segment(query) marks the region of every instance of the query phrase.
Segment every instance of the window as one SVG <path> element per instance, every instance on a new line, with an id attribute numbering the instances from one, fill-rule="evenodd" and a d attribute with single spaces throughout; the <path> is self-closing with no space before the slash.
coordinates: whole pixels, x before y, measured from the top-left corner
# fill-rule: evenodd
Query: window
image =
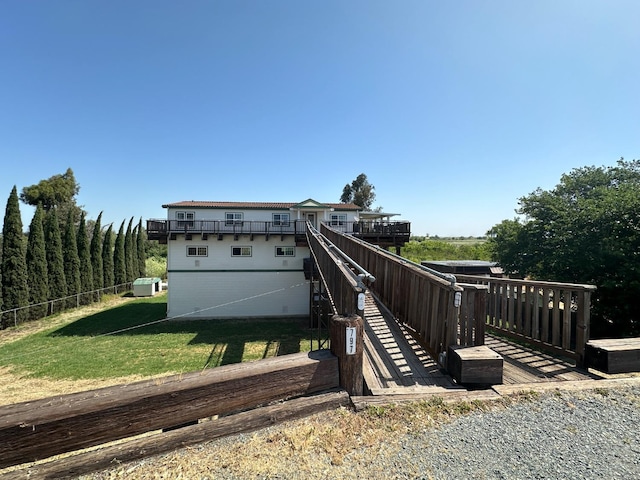
<path id="1" fill-rule="evenodd" d="M 275 247 L 275 252 L 276 257 L 294 257 L 295 255 L 295 247 L 291 246 L 286 246 L 282 247 Z"/>
<path id="2" fill-rule="evenodd" d="M 187 256 L 208 256 L 208 247 L 206 246 L 188 246 L 187 249 Z"/>
<path id="3" fill-rule="evenodd" d="M 243 218 L 243 213 L 239 212 L 232 212 L 230 213 L 226 213 L 225 216 L 225 224 L 227 225 L 242 224 Z"/>
<path id="4" fill-rule="evenodd" d="M 289 213 L 281 213 L 279 214 L 273 214 L 273 225 L 276 226 L 283 226 L 288 227 L 290 223 L 290 218 Z"/>
<path id="5" fill-rule="evenodd" d="M 347 215 L 345 214 L 331 214 L 331 225 L 334 226 L 342 226 L 346 225 L 347 219 Z"/>
<path id="6" fill-rule="evenodd" d="M 193 228 L 194 226 L 195 213 L 186 211 L 177 211 L 176 216 L 178 228 Z"/>
<path id="7" fill-rule="evenodd" d="M 232 253 L 232 257 L 251 257 L 252 255 L 252 247 L 248 246 L 250 247 L 232 247 L 231 249 Z"/>

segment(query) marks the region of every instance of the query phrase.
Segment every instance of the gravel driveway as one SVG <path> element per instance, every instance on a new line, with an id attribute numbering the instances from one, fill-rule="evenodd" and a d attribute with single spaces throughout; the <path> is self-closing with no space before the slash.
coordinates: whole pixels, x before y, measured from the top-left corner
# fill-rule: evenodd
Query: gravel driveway
<path id="1" fill-rule="evenodd" d="M 448 479 L 618 479 L 640 479 L 640 387 L 621 390 L 601 390 L 576 394 L 549 394 L 534 402 L 521 403 L 501 411 L 464 416 L 438 429 L 436 433 L 426 432 L 413 438 L 407 438 L 397 460 L 418 461 L 425 478 Z M 425 445 L 427 450 L 420 449 L 417 445 Z"/>

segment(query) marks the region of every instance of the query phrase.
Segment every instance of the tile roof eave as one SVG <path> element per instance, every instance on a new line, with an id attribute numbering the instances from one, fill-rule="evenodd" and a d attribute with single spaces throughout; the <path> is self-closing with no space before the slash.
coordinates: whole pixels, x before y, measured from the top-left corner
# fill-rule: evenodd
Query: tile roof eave
<path id="1" fill-rule="evenodd" d="M 226 202 L 204 201 L 183 201 L 174 203 L 161 205 L 164 208 L 223 208 L 246 209 L 290 209 L 300 203 L 294 202 Z M 355 204 L 333 203 L 327 203 L 326 206 L 336 210 L 358 211 L 362 208 Z"/>

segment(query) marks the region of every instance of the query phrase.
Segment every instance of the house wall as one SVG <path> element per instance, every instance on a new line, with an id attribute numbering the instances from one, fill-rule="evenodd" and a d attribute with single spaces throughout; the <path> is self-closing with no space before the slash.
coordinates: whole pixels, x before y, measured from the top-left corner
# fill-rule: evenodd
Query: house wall
<path id="1" fill-rule="evenodd" d="M 198 233 L 191 234 L 191 240 L 187 240 L 183 233 L 173 233 L 168 242 L 168 317 L 219 318 L 305 316 L 309 315 L 309 282 L 304 278 L 303 260 L 311 256 L 308 247 L 296 247 L 294 235 L 271 235 L 268 240 L 263 235 L 255 234 L 252 239 L 247 235 L 241 235 L 236 239 L 232 234 L 225 234 L 220 241 L 217 235 L 211 235 L 204 241 Z M 289 213 L 289 221 L 302 220 L 306 214 L 314 213 L 316 226 L 322 221 L 329 221 L 332 213 L 346 215 L 345 222 L 353 222 L 357 217 L 357 209 L 343 210 L 334 207 L 328 208 L 310 200 L 291 208 L 259 208 L 205 207 L 198 205 L 174 205 L 167 208 L 167 220 L 224 221 L 227 213 L 243 213 L 242 220 L 246 222 L 272 222 L 274 213 Z M 251 247 L 251 257 L 232 257 L 232 247 Z M 276 257 L 276 247 L 295 247 L 295 256 L 291 257 Z M 188 247 L 207 247 L 206 256 L 187 256 Z M 177 218 L 176 212 L 189 212 L 189 218 Z"/>
<path id="2" fill-rule="evenodd" d="M 252 241 L 247 235 L 234 240 L 234 235 L 225 235 L 222 241 L 210 236 L 205 242 L 197 235 L 193 235 L 190 241 L 185 240 L 184 235 L 178 235 L 176 239 L 168 242 L 168 317 L 211 318 L 291 316 L 309 315 L 309 286 L 303 274 L 303 259 L 310 256 L 309 248 L 295 246 L 294 236 L 272 236 L 267 240 L 264 236 L 256 235 Z M 232 247 L 251 247 L 251 257 L 232 257 Z M 276 247 L 295 247 L 295 257 L 276 257 Z M 187 256 L 187 247 L 207 247 L 207 256 Z"/>

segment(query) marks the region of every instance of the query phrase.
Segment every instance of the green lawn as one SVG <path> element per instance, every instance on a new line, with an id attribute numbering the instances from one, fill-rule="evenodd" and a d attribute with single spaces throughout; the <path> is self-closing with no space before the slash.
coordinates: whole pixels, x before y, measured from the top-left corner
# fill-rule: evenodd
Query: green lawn
<path id="1" fill-rule="evenodd" d="M 279 319 L 267 320 L 196 320 L 166 321 L 166 295 L 132 300 L 124 304 L 89 315 L 62 326 L 46 329 L 0 346 L 0 366 L 7 366 L 28 376 L 58 379 L 97 379 L 136 375 L 143 376 L 191 371 L 310 350 L 311 331 L 307 327 L 306 320 Z"/>

